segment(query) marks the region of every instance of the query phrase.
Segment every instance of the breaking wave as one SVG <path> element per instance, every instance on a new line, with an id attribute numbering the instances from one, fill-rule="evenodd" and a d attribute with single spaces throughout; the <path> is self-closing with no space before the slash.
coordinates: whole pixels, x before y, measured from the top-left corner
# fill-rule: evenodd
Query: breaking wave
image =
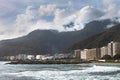
<path id="1" fill-rule="evenodd" d="M 95 65 L 92 67 L 81 71 L 84 72 L 89 72 L 87 73 L 94 72 L 109 72 L 120 71 L 120 68 L 118 67 L 105 66 L 97 66 Z"/>
<path id="2" fill-rule="evenodd" d="M 3 73 L 0 75 L 7 75 L 19 77 L 31 77 L 35 79 L 44 80 L 62 80 L 60 79 L 67 80 L 81 80 L 79 79 L 86 80 L 92 80 L 90 79 L 95 80 L 99 80 L 99 79 L 94 79 L 97 77 L 95 76 L 90 76 L 89 73 L 102 73 L 100 72 L 104 73 L 120 71 L 120 68 L 119 67 L 105 66 L 99 66 L 93 65 L 95 66 L 84 68 L 86 69 L 80 70 L 73 70 L 63 71 L 59 70 L 55 71 L 49 70 L 41 70 L 43 69 L 36 71 L 21 71 L 13 73 Z M 112 80 L 114 76 L 112 77 L 105 76 L 103 79 L 109 79 L 109 80 L 111 79 Z M 101 76 L 97 76 L 98 78 Z M 101 78 L 100 80 L 103 80 Z"/>

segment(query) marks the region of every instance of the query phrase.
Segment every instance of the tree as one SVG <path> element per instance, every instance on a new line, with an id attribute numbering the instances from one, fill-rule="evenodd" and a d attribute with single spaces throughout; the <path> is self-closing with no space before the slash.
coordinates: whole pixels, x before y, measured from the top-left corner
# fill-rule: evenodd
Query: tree
<path id="1" fill-rule="evenodd" d="M 120 54 L 116 54 L 113 58 L 115 60 L 116 60 L 120 59 Z"/>
<path id="2" fill-rule="evenodd" d="M 107 60 L 112 60 L 112 57 L 109 55 L 105 55 L 101 58 Z"/>

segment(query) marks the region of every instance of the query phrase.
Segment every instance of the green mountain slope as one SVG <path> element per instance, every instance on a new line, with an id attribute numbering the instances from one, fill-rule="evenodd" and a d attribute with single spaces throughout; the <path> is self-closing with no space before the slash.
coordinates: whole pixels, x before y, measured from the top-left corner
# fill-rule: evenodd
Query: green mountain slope
<path id="1" fill-rule="evenodd" d="M 112 20 L 104 20 L 100 21 L 93 21 L 87 24 L 86 25 L 84 29 L 78 31 L 64 32 L 59 32 L 52 30 L 37 30 L 33 31 L 27 35 L 26 36 L 14 39 L 0 41 L 0 56 L 10 55 L 25 54 L 53 54 L 57 52 L 59 52 L 73 44 L 73 43 L 78 42 L 78 41 L 86 38 L 99 33 L 104 31 L 107 30 L 106 26 L 112 23 L 113 23 L 117 24 L 116 23 L 111 21 Z"/>
<path id="2" fill-rule="evenodd" d="M 119 41 L 120 43 L 120 24 L 117 25 L 103 32 L 88 38 L 84 39 L 85 40 L 80 40 L 80 41 L 72 45 L 72 46 L 65 50 L 65 51 L 69 51 L 67 52 L 77 49 L 84 49 L 89 48 L 87 49 L 92 48 L 101 47 L 107 45 L 109 42 L 114 41 Z"/>

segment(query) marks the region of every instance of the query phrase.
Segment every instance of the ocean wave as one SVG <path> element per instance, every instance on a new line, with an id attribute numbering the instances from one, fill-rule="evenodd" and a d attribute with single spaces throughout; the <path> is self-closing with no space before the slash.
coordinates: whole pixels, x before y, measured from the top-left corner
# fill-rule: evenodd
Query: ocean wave
<path id="1" fill-rule="evenodd" d="M 118 67 L 105 66 L 98 66 L 94 65 L 93 67 L 85 69 L 86 70 L 82 70 L 82 72 L 89 72 L 87 73 L 93 72 L 91 73 L 96 72 L 109 72 L 120 71 L 120 68 Z"/>
<path id="2" fill-rule="evenodd" d="M 0 61 L 0 65 L 6 65 L 4 64 L 11 62 L 9 61 Z"/>
<path id="3" fill-rule="evenodd" d="M 44 79 L 42 80 L 50 78 L 49 79 L 59 80 L 63 79 L 63 80 L 67 79 L 65 80 L 70 80 L 66 77 L 68 77 L 72 80 L 74 80 L 73 78 L 75 78 L 79 77 L 79 79 L 78 80 L 80 79 L 81 77 L 81 79 L 85 78 L 85 80 L 89 77 L 90 77 L 89 75 L 86 79 L 86 76 L 90 74 L 87 73 L 105 72 L 103 73 L 110 72 L 120 71 L 120 68 L 118 67 L 103 66 L 98 66 L 94 65 L 93 67 L 90 67 L 83 70 L 76 70 L 62 71 L 56 71 L 48 70 L 34 71 L 22 71 L 14 73 L 2 73 L 2 75 L 8 75 L 20 77 L 26 76 L 24 77 L 32 77 L 36 79 Z M 76 80 L 78 79 L 75 79 L 75 80 Z"/>

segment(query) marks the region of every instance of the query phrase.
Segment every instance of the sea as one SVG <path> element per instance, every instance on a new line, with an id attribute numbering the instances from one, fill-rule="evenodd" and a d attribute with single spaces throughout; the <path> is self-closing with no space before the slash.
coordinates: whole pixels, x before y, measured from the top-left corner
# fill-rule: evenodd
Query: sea
<path id="1" fill-rule="evenodd" d="M 100 65 L 88 64 L 13 64 L 15 65 L 9 64 L 5 64 L 8 62 L 0 62 L 0 80 L 120 80 L 120 65 L 106 65 L 108 64 L 104 65 Z"/>

